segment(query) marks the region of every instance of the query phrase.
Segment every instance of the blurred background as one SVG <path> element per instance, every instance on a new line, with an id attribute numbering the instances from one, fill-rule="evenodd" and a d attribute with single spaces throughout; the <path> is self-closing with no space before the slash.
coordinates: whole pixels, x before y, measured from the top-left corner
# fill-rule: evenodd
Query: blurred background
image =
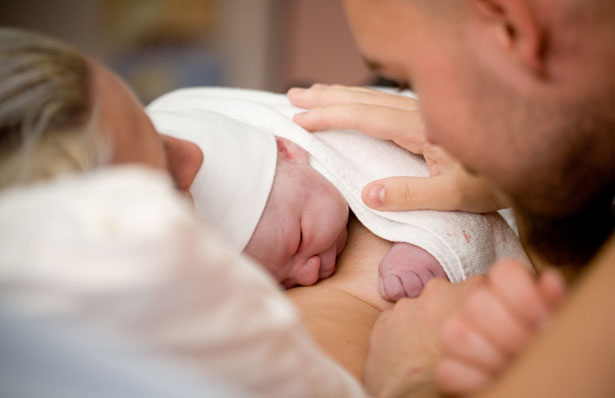
<path id="1" fill-rule="evenodd" d="M 376 83 L 376 78 L 364 65 L 353 40 L 343 12 L 342 0 L 46 0 L 1 0 L 0 5 L 0 25 L 25 28 L 48 34 L 71 44 L 103 62 L 118 73 L 133 87 L 144 103 L 172 89 L 189 86 L 229 86 L 283 92 L 295 85 L 306 86 L 315 82 L 363 85 Z"/>

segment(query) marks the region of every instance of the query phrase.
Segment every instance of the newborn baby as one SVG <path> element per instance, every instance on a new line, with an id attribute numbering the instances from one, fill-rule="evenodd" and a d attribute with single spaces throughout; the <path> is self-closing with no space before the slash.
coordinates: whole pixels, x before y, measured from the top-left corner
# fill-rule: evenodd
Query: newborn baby
<path id="1" fill-rule="evenodd" d="M 529 262 L 515 234 L 498 214 L 481 215 L 457 212 L 420 211 L 404 212 L 383 212 L 368 208 L 360 199 L 362 187 L 369 181 L 393 175 L 428 176 L 424 160 L 387 141 L 374 139 L 354 131 L 332 131 L 310 134 L 294 123 L 291 118 L 299 109 L 292 106 L 284 95 L 238 89 L 190 88 L 166 94 L 148 106 L 147 111 L 158 131 L 197 143 L 204 152 L 204 162 L 191 187 L 197 216 L 220 232 L 227 241 L 262 264 L 283 286 L 310 285 L 334 273 L 336 257 L 344 249 L 349 208 L 370 231 L 388 241 L 397 242 L 379 265 L 379 290 L 384 299 L 392 300 L 418 295 L 427 280 L 438 276 L 456 283 L 474 274 L 485 273 L 495 260 L 506 257 Z"/>
<path id="2" fill-rule="evenodd" d="M 248 255 L 266 267 L 271 274 L 287 288 L 296 285 L 310 285 L 333 274 L 337 257 L 343 249 L 346 242 L 347 232 L 346 227 L 349 210 L 347 203 L 337 188 L 310 166 L 308 152 L 287 139 L 276 137 L 278 153 L 276 171 L 271 192 L 260 220 L 244 251 Z M 420 293 L 424 284 L 433 277 L 446 278 L 446 274 L 436 259 L 424 250 L 408 243 L 396 243 L 379 266 L 381 296 L 391 300 L 396 300 L 404 296 L 413 297 Z"/>

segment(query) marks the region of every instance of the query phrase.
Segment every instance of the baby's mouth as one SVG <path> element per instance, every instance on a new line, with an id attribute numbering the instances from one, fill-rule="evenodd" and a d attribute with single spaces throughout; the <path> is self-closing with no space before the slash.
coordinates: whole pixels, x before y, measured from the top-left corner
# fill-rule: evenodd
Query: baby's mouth
<path id="1" fill-rule="evenodd" d="M 332 246 L 327 252 L 321 255 L 321 261 L 319 273 L 319 280 L 325 279 L 329 277 L 334 273 L 336 269 L 337 255 L 343 250 L 345 243 L 345 235 L 340 235 L 341 239 L 338 238 L 338 242 L 337 242 L 335 247 Z"/>
<path id="2" fill-rule="evenodd" d="M 296 283 L 292 282 L 288 279 L 287 279 L 283 281 L 282 280 L 281 284 L 285 290 L 292 288 L 296 286 Z"/>
<path id="3" fill-rule="evenodd" d="M 330 277 L 334 273 L 336 268 L 336 264 L 335 260 L 329 265 L 322 265 L 319 271 L 319 280 L 322 280 Z"/>
<path id="4" fill-rule="evenodd" d="M 325 279 L 331 276 L 335 272 L 336 268 L 337 257 L 343 250 L 347 242 L 347 231 L 345 228 L 340 234 L 337 239 L 335 246 L 335 255 L 331 252 L 322 256 L 321 257 L 321 264 L 319 272 L 319 280 Z"/>

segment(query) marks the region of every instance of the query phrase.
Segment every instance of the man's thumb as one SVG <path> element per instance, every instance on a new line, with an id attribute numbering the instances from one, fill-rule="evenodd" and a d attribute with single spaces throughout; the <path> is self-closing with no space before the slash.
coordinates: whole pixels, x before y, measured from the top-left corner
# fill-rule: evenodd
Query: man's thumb
<path id="1" fill-rule="evenodd" d="M 391 177 L 371 182 L 362 190 L 362 199 L 366 205 L 376 210 L 391 211 L 399 211 L 425 209 L 431 210 L 454 211 L 458 210 L 479 213 L 492 212 L 509 206 L 508 198 L 496 189 L 484 178 L 470 175 L 459 167 L 448 173 L 430 177 Z"/>
<path id="2" fill-rule="evenodd" d="M 435 177 L 392 177 L 371 182 L 362 190 L 362 199 L 366 205 L 376 210 L 391 211 L 398 211 L 424 209 L 439 210 L 457 210 L 460 204 L 458 194 L 446 176 L 437 176 Z"/>

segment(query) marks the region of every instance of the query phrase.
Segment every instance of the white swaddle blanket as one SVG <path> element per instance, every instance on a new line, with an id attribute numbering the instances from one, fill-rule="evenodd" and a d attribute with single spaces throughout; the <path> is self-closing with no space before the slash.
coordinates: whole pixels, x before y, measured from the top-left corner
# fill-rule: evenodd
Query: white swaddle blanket
<path id="1" fill-rule="evenodd" d="M 293 115 L 302 110 L 291 105 L 285 95 L 248 90 L 223 88 L 189 88 L 175 91 L 160 97 L 147 107 L 147 111 L 160 132 L 195 141 L 204 149 L 206 159 L 203 168 L 207 167 L 207 153 L 215 150 L 185 131 L 187 126 L 194 130 L 196 122 L 201 134 L 220 134 L 208 127 L 222 115 L 252 127 L 257 131 L 264 132 L 289 139 L 304 148 L 310 155 L 310 164 L 334 184 L 341 192 L 358 219 L 375 234 L 389 241 L 410 243 L 425 249 L 439 261 L 451 281 L 459 282 L 474 274 L 484 273 L 495 260 L 502 258 L 513 258 L 530 263 L 516 235 L 500 215 L 496 213 L 483 215 L 460 212 L 423 211 L 387 212 L 374 210 L 364 205 L 361 199 L 361 190 L 367 183 L 380 178 L 405 175 L 416 176 L 429 176 L 423 157 L 409 153 L 391 142 L 372 138 L 355 131 L 330 130 L 325 132 L 309 133 L 292 121 Z M 263 212 L 265 198 L 246 195 L 245 206 L 254 206 L 253 210 Z M 204 181 L 197 176 L 193 188 L 199 190 Z M 174 114 L 191 120 L 187 123 L 179 122 Z"/>

